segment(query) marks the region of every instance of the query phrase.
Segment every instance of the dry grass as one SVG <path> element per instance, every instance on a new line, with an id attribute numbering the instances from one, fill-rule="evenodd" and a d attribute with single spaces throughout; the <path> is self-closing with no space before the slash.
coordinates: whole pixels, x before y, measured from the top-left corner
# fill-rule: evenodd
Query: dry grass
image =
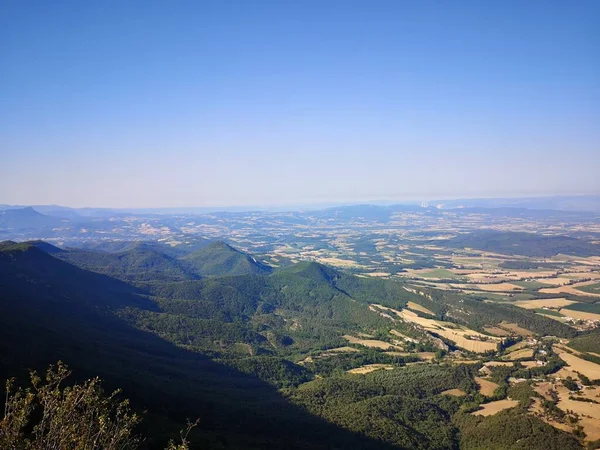
<path id="1" fill-rule="evenodd" d="M 332 257 L 322 257 L 318 258 L 318 262 L 329 265 L 336 266 L 336 267 L 353 268 L 362 267 L 356 261 Z"/>
<path id="2" fill-rule="evenodd" d="M 477 353 L 484 353 L 491 350 L 496 351 L 498 342 L 492 341 L 482 341 L 473 339 L 469 339 L 464 336 L 470 336 L 470 333 L 463 330 L 458 331 L 454 330 L 442 329 L 444 330 L 437 330 L 436 333 L 454 342 L 459 347 Z"/>
<path id="3" fill-rule="evenodd" d="M 391 334 L 397 337 L 407 340 L 413 340 L 413 339 L 409 337 L 394 329 L 392 329 L 391 331 L 390 329 L 390 334 Z"/>
<path id="4" fill-rule="evenodd" d="M 564 275 L 568 276 L 570 278 L 583 278 L 600 279 L 600 272 L 583 271 L 581 272 L 571 272 Z"/>
<path id="5" fill-rule="evenodd" d="M 537 361 L 522 361 L 520 364 L 527 368 L 533 368 L 538 366 Z"/>
<path id="6" fill-rule="evenodd" d="M 588 312 L 571 310 L 562 308 L 560 311 L 560 313 L 567 317 L 584 320 L 592 320 L 596 321 L 600 320 L 600 314 L 592 313 Z"/>
<path id="7" fill-rule="evenodd" d="M 561 396 L 557 406 L 564 411 L 569 410 L 573 411 L 579 414 L 591 417 L 595 419 L 600 419 L 600 405 L 593 403 L 574 400 L 570 400 L 567 396 Z"/>
<path id="8" fill-rule="evenodd" d="M 379 370 L 391 370 L 394 368 L 392 365 L 386 364 L 368 364 L 370 365 L 366 365 L 353 369 L 346 371 L 351 374 L 365 374 L 373 372 Z"/>
<path id="9" fill-rule="evenodd" d="M 501 336 L 501 337 L 508 336 L 512 335 L 512 333 L 508 331 L 498 327 L 484 327 L 484 331 L 492 335 Z"/>
<path id="10" fill-rule="evenodd" d="M 435 313 L 428 309 L 414 302 L 410 301 L 409 301 L 407 305 L 410 309 L 434 316 L 435 316 Z"/>
<path id="11" fill-rule="evenodd" d="M 442 395 L 448 395 L 452 396 L 461 397 L 466 395 L 466 392 L 463 391 L 459 389 L 451 389 L 441 392 Z"/>
<path id="12" fill-rule="evenodd" d="M 586 376 L 592 380 L 600 379 L 600 365 L 594 363 L 583 359 L 575 355 L 571 354 L 559 349 L 554 350 L 564 362 L 565 361 L 572 370 L 579 372 Z M 597 405 L 598 409 L 600 413 L 600 406 Z"/>
<path id="13" fill-rule="evenodd" d="M 549 299 L 529 300 L 517 301 L 513 303 L 515 305 L 525 309 L 533 309 L 546 307 L 551 308 L 560 308 L 577 302 L 563 298 L 556 298 L 554 299 Z"/>
<path id="14" fill-rule="evenodd" d="M 513 362 L 505 361 L 490 361 L 483 364 L 487 367 L 506 366 L 513 366 L 514 364 Z"/>
<path id="15" fill-rule="evenodd" d="M 535 280 L 543 284 L 554 286 L 561 286 L 569 283 L 573 279 L 566 276 L 562 277 L 558 277 L 546 278 Z M 548 288 L 543 288 L 546 289 Z"/>
<path id="16" fill-rule="evenodd" d="M 343 337 L 352 344 L 362 345 L 362 346 L 381 349 L 384 350 L 403 350 L 402 348 L 393 344 L 379 340 L 369 339 L 363 339 L 348 335 L 344 335 Z"/>
<path id="17" fill-rule="evenodd" d="M 511 346 L 506 349 L 505 348 L 505 353 L 509 353 L 523 348 L 527 346 L 528 345 L 526 341 L 522 341 Z"/>
<path id="18" fill-rule="evenodd" d="M 324 354 L 347 353 L 355 352 L 359 352 L 361 351 L 353 347 L 345 346 L 341 347 L 330 349 L 323 353 Z"/>
<path id="19" fill-rule="evenodd" d="M 399 317 L 402 317 L 402 313 L 400 311 L 378 304 L 372 304 L 368 306 L 370 310 L 375 312 L 379 312 L 381 315 L 381 310 L 393 313 L 394 314 Z M 388 315 L 388 316 L 394 320 L 393 317 Z"/>
<path id="20" fill-rule="evenodd" d="M 497 325 L 502 328 L 506 329 L 520 336 L 527 337 L 534 335 L 531 331 L 521 327 L 514 323 L 501 322 L 501 323 Z"/>
<path id="21" fill-rule="evenodd" d="M 523 358 L 532 358 L 534 353 L 533 349 L 525 348 L 509 353 L 505 358 L 510 360 L 512 361 Z"/>
<path id="22" fill-rule="evenodd" d="M 600 439 L 600 419 L 587 417 L 580 417 L 579 423 L 582 427 L 586 435 L 586 441 L 594 441 Z"/>
<path id="23" fill-rule="evenodd" d="M 533 415 L 538 417 L 545 422 L 554 427 L 560 430 L 567 432 L 573 432 L 572 427 L 564 423 L 558 422 L 551 419 L 547 416 L 545 411 L 542 405 L 541 399 L 537 398 L 532 398 L 533 401 L 528 411 Z"/>
<path id="24" fill-rule="evenodd" d="M 544 293 L 557 294 L 566 293 L 579 296 L 594 297 L 600 297 L 600 294 L 584 292 L 576 288 L 598 283 L 597 279 L 589 281 L 575 284 L 571 285 L 561 286 L 554 288 L 546 288 L 538 290 L 540 293 Z M 565 279 L 567 282 L 572 280 Z"/>
<path id="25" fill-rule="evenodd" d="M 505 399 L 492 402 L 482 405 L 483 409 L 476 411 L 472 413 L 473 415 L 488 416 L 493 415 L 501 411 L 517 406 L 519 403 L 517 400 Z"/>
<path id="26" fill-rule="evenodd" d="M 391 351 L 385 351 L 384 353 L 391 356 L 403 357 L 407 356 L 416 355 L 413 353 L 405 352 Z"/>
<path id="27" fill-rule="evenodd" d="M 453 341 L 456 345 L 467 350 L 479 353 L 483 353 L 490 350 L 496 350 L 497 344 L 500 340 L 455 324 L 419 317 L 415 312 L 404 310 L 398 313 L 404 320 L 415 323 L 423 327 L 426 331 L 433 332 L 446 338 Z M 486 339 L 486 341 L 478 340 L 479 339 Z"/>
<path id="28" fill-rule="evenodd" d="M 477 383 L 480 389 L 481 394 L 487 396 L 491 396 L 493 395 L 495 390 L 499 387 L 499 385 L 495 383 L 480 377 L 474 377 L 475 382 Z"/>
<path id="29" fill-rule="evenodd" d="M 534 387 L 535 392 L 536 392 L 546 399 L 548 400 L 552 400 L 552 396 L 551 394 L 554 389 L 553 388 L 553 383 L 549 382 L 541 382 Z"/>
<path id="30" fill-rule="evenodd" d="M 452 285 L 459 289 L 469 289 L 490 292 L 516 292 L 524 290 L 526 288 L 507 282 L 501 282 L 503 283 L 487 284 L 460 284 Z"/>
<path id="31" fill-rule="evenodd" d="M 362 274 L 371 277 L 387 277 L 391 276 L 391 273 L 379 272 L 371 272 L 370 273 L 366 273 Z"/>
<path id="32" fill-rule="evenodd" d="M 600 401 L 600 387 L 596 386 L 592 387 L 588 386 L 583 389 L 578 394 L 588 399 L 596 401 Z"/>

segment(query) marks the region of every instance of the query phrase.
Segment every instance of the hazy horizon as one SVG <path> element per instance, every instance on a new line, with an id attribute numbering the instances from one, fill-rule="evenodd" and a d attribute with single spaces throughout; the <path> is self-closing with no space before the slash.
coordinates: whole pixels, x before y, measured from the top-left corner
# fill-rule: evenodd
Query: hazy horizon
<path id="1" fill-rule="evenodd" d="M 127 208 L 238 207 L 413 201 L 446 199 L 600 194 L 600 62 L 598 58 L 600 5 L 596 2 L 504 2 L 500 4 L 469 2 L 265 2 L 257 3 L 199 2 L 53 3 L 6 1 L 0 8 L 0 54 L 4 67 L 0 74 L 0 203 Z"/>

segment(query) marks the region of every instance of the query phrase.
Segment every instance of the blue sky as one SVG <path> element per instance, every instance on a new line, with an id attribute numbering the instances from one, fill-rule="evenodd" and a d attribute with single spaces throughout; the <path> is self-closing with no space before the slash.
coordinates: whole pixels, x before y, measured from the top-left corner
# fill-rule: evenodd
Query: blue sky
<path id="1" fill-rule="evenodd" d="M 142 1 L 63 2 L 4 0 L 0 7 L 0 203 L 128 207 L 270 205 L 417 199 L 600 193 L 600 26 L 600 1 L 237 1 Z"/>

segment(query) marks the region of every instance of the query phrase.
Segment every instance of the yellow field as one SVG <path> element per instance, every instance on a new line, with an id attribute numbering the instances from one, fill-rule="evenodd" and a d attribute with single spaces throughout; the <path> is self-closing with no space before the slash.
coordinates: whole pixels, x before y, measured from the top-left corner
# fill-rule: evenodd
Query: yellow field
<path id="1" fill-rule="evenodd" d="M 512 333 L 508 331 L 498 327 L 485 327 L 484 330 L 490 334 L 498 336 L 510 336 Z"/>
<path id="2" fill-rule="evenodd" d="M 418 324 L 428 331 L 433 332 L 446 338 L 453 341 L 456 345 L 467 350 L 479 353 L 483 353 L 490 350 L 495 350 L 500 339 L 484 335 L 475 331 L 451 323 L 419 317 L 415 312 L 404 310 L 398 313 L 404 320 Z M 487 341 L 476 340 L 478 339 L 487 339 Z M 466 338 L 471 336 L 473 339 Z"/>
<path id="3" fill-rule="evenodd" d="M 600 297 L 600 294 L 590 293 L 584 292 L 577 289 L 579 287 L 581 287 L 594 284 L 598 282 L 597 280 L 593 280 L 585 282 L 578 283 L 571 285 L 561 286 L 554 288 L 548 288 L 540 289 L 539 292 L 544 293 L 557 294 L 564 293 L 568 293 L 574 295 L 590 297 Z"/>
<path id="4" fill-rule="evenodd" d="M 346 371 L 351 374 L 365 374 L 373 372 L 379 370 L 391 370 L 394 368 L 392 365 L 386 364 L 368 364 L 370 365 L 366 365 L 353 369 Z"/>
<path id="5" fill-rule="evenodd" d="M 411 338 L 405 335 L 394 329 L 392 329 L 391 331 L 390 329 L 390 334 L 391 334 L 397 337 L 407 340 L 411 340 Z"/>
<path id="6" fill-rule="evenodd" d="M 594 441 L 600 439 L 600 419 L 587 417 L 580 417 L 579 423 L 583 428 L 586 435 L 585 441 Z"/>
<path id="7" fill-rule="evenodd" d="M 487 367 L 504 366 L 512 366 L 515 364 L 514 363 L 507 361 L 490 361 L 483 364 Z"/>
<path id="8" fill-rule="evenodd" d="M 418 304 L 411 301 L 409 301 L 407 306 L 411 309 L 417 311 L 423 312 L 423 313 L 435 316 L 435 313 L 428 309 Z"/>
<path id="9" fill-rule="evenodd" d="M 559 402 L 557 406 L 564 411 L 568 410 L 572 410 L 581 415 L 589 416 L 595 419 L 600 419 L 600 405 L 592 403 L 579 401 L 575 400 L 571 400 L 566 396 L 561 396 Z"/>
<path id="10" fill-rule="evenodd" d="M 361 351 L 353 347 L 343 346 L 345 347 L 341 347 L 330 349 L 329 349 L 325 352 L 323 354 L 345 353 L 354 352 L 359 352 Z"/>
<path id="11" fill-rule="evenodd" d="M 483 409 L 476 411 L 472 413 L 473 415 L 488 416 L 493 415 L 501 411 L 517 406 L 519 402 L 515 400 L 506 399 L 500 400 L 492 402 L 482 405 Z"/>
<path id="12" fill-rule="evenodd" d="M 513 332 L 518 335 L 526 337 L 531 336 L 534 334 L 532 332 L 513 323 L 501 322 L 498 326 Z"/>
<path id="13" fill-rule="evenodd" d="M 524 290 L 526 288 L 507 282 L 491 284 L 452 284 L 453 287 L 459 289 L 474 289 L 482 291 L 491 292 L 515 292 Z"/>
<path id="14" fill-rule="evenodd" d="M 580 311 L 576 311 L 567 309 L 561 309 L 560 312 L 562 314 L 566 317 L 569 317 L 577 319 L 586 320 L 600 320 L 600 314 L 593 313 Z"/>
<path id="15" fill-rule="evenodd" d="M 513 303 L 515 305 L 525 309 L 533 309 L 545 307 L 552 308 L 558 308 L 566 306 L 577 302 L 563 298 L 556 298 L 554 299 L 549 299 L 529 300 L 517 301 Z"/>
<path id="16" fill-rule="evenodd" d="M 362 274 L 371 277 L 388 277 L 392 274 L 391 273 L 379 272 L 372 272 L 370 273 L 366 273 Z"/>
<path id="17" fill-rule="evenodd" d="M 600 279 L 600 272 L 596 272 L 584 271 L 582 272 L 574 272 L 566 273 L 565 276 L 576 278 L 583 278 Z"/>
<path id="18" fill-rule="evenodd" d="M 329 265 L 340 267 L 347 267 L 351 268 L 362 267 L 358 263 L 352 260 L 343 259 L 332 257 L 320 257 L 322 258 L 317 258 L 318 262 Z"/>
<path id="19" fill-rule="evenodd" d="M 515 361 L 513 360 L 515 360 L 523 358 L 529 358 L 533 357 L 533 353 L 534 353 L 533 349 L 525 348 L 509 353 L 505 358 Z"/>
<path id="20" fill-rule="evenodd" d="M 403 315 L 400 311 L 378 304 L 371 304 L 369 307 L 370 310 L 377 312 L 377 309 L 391 312 L 400 317 Z"/>
<path id="21" fill-rule="evenodd" d="M 558 422 L 554 420 L 547 416 L 544 408 L 543 408 L 541 399 L 537 398 L 533 398 L 529 411 L 533 415 L 538 417 L 545 422 L 554 427 L 569 433 L 573 431 L 573 428 L 569 425 L 565 423 Z"/>
<path id="22" fill-rule="evenodd" d="M 505 353 L 507 353 L 515 351 L 523 348 L 527 346 L 528 345 L 526 341 L 522 341 L 511 346 L 506 349 L 505 348 Z"/>
<path id="23" fill-rule="evenodd" d="M 592 380 L 600 379 L 600 365 L 594 363 L 583 359 L 559 349 L 555 349 L 556 353 L 558 354 L 561 359 L 567 363 L 572 370 L 579 372 L 586 376 Z M 599 411 L 600 413 L 600 406 L 596 405 Z"/>
<path id="24" fill-rule="evenodd" d="M 486 396 L 492 396 L 494 393 L 495 389 L 499 387 L 499 385 L 495 383 L 480 377 L 474 377 L 475 382 L 477 383 L 480 388 L 481 395 L 482 394 Z"/>
<path id="25" fill-rule="evenodd" d="M 413 355 L 416 356 L 416 353 L 403 352 L 393 351 L 385 351 L 384 353 L 391 356 L 396 356 L 400 357 L 409 356 Z"/>
<path id="26" fill-rule="evenodd" d="M 537 361 L 522 361 L 521 363 L 524 367 L 529 368 L 537 367 Z"/>
<path id="27" fill-rule="evenodd" d="M 535 385 L 534 390 L 543 397 L 548 400 L 552 400 L 552 396 L 551 393 L 553 390 L 553 383 L 549 382 L 542 382 Z"/>
<path id="28" fill-rule="evenodd" d="M 459 347 L 477 353 L 484 353 L 491 350 L 494 351 L 497 349 L 497 342 L 491 341 L 486 342 L 472 339 L 468 339 L 464 336 L 470 333 L 461 330 L 460 331 L 444 329 L 442 330 L 436 330 L 436 333 L 454 342 Z"/>
<path id="29" fill-rule="evenodd" d="M 451 389 L 441 392 L 442 395 L 447 395 L 461 397 L 466 395 L 466 392 L 463 391 L 459 389 Z"/>
<path id="30" fill-rule="evenodd" d="M 572 281 L 572 278 L 568 278 L 567 276 L 564 276 L 560 277 L 544 278 L 536 280 L 537 281 L 543 284 L 554 286 L 561 286 L 567 284 L 571 281 Z"/>
<path id="31" fill-rule="evenodd" d="M 344 335 L 343 337 L 352 344 L 356 344 L 361 345 L 367 347 L 378 348 L 383 350 L 394 349 L 399 350 L 403 350 L 402 348 L 384 341 L 371 339 L 363 339 L 348 335 Z"/>

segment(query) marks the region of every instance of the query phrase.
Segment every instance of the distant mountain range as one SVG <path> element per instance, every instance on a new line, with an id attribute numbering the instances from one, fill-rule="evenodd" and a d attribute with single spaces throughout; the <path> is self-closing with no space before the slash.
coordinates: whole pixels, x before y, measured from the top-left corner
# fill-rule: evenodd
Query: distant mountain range
<path id="1" fill-rule="evenodd" d="M 0 210 L 0 228 L 9 229 L 37 228 L 44 227 L 55 227 L 59 226 L 63 223 L 63 219 L 42 214 L 37 211 L 32 207 L 23 207 L 25 208 Z"/>
<path id="2" fill-rule="evenodd" d="M 31 205 L 36 211 L 50 216 L 73 219 L 82 218 L 119 216 L 125 214 L 194 215 L 211 214 L 221 212 L 238 212 L 262 211 L 266 212 L 303 211 L 324 211 L 351 210 L 357 207 L 363 208 L 369 206 L 375 209 L 400 209 L 408 211 L 414 208 L 421 210 L 420 206 L 424 204 L 431 208 L 444 209 L 467 208 L 521 208 L 539 210 L 576 211 L 600 213 L 600 195 L 575 195 L 567 196 L 522 197 L 430 200 L 423 202 L 402 202 L 394 203 L 368 202 L 364 204 L 345 204 L 337 206 L 331 205 L 327 206 L 319 205 L 306 206 L 272 207 L 246 206 L 200 207 L 146 208 L 73 208 L 56 205 Z M 30 205 L 14 205 L 0 204 L 0 210 L 19 209 L 25 208 Z"/>
<path id="3" fill-rule="evenodd" d="M 580 196 L 559 196 L 537 197 L 511 198 L 493 198 L 471 199 L 441 200 L 428 201 L 428 205 L 439 207 L 444 209 L 474 207 L 493 208 L 522 208 L 540 210 L 576 211 L 589 212 L 600 212 L 600 195 L 582 195 Z"/>

